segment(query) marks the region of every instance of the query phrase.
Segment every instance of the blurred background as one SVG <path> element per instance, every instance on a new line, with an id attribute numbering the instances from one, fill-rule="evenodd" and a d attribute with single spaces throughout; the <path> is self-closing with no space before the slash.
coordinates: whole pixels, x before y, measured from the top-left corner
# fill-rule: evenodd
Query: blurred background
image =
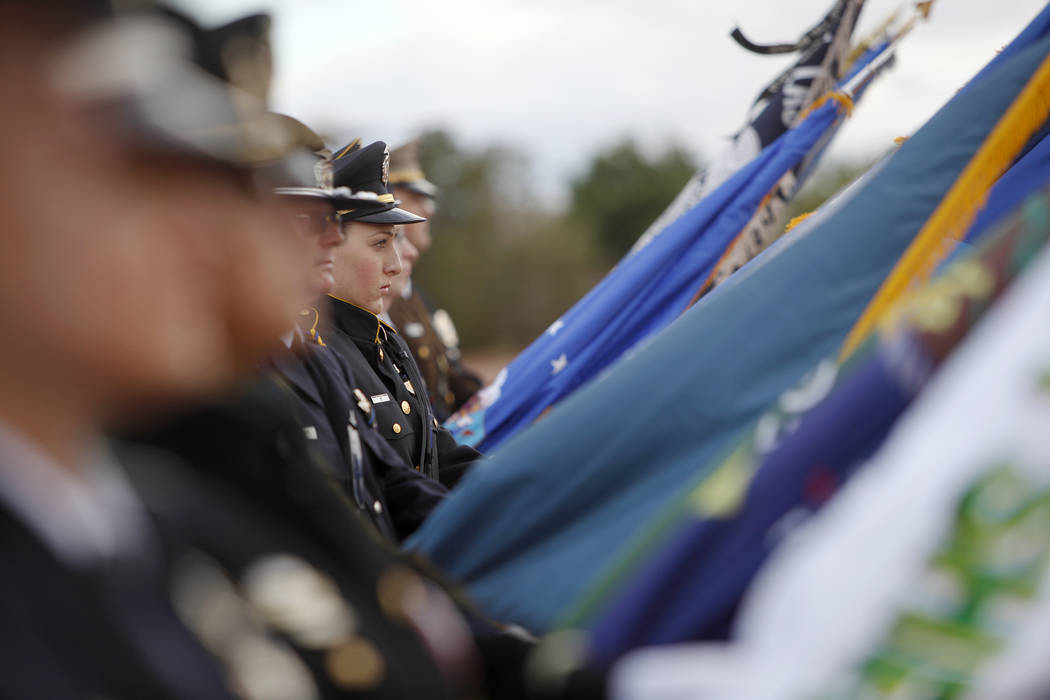
<path id="1" fill-rule="evenodd" d="M 490 376 L 597 282 L 618 260 L 700 166 L 716 157 L 725 142 L 744 122 L 748 107 L 761 89 L 796 57 L 752 55 L 728 37 L 736 25 L 757 43 L 792 42 L 824 16 L 832 0 L 737 0 L 729 4 L 688 0 L 462 0 L 453 4 L 400 0 L 372 4 L 342 0 L 181 0 L 177 4 L 210 25 L 253 10 L 274 15 L 275 108 L 308 122 L 336 148 L 354 138 L 387 141 L 391 148 L 420 135 L 426 175 L 443 190 L 433 225 L 435 245 L 417 267 L 416 280 L 456 321 L 467 362 Z M 896 66 L 872 86 L 793 205 L 789 216 L 811 210 L 925 121 L 1044 6 L 1043 0 L 936 0 L 929 20 L 903 41 Z M 864 37 L 903 4 L 896 0 L 867 0 L 854 39 Z"/>

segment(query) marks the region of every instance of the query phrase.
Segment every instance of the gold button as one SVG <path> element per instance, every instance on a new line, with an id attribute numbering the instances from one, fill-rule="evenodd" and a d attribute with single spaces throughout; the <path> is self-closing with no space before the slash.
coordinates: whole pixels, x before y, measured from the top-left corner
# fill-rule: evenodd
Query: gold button
<path id="1" fill-rule="evenodd" d="M 421 469 L 419 465 L 415 465 L 415 470 L 417 471 L 421 471 Z"/>
<path id="2" fill-rule="evenodd" d="M 428 346 L 423 345 L 418 348 L 417 353 L 420 359 L 426 359 L 430 357 L 431 352 Z"/>
<path id="3" fill-rule="evenodd" d="M 392 620 L 403 623 L 410 621 L 413 615 L 428 610 L 426 589 L 422 580 L 410 570 L 397 564 L 383 572 L 377 582 L 377 596 L 381 609 Z"/>
<path id="4" fill-rule="evenodd" d="M 385 662 L 377 648 L 370 642 L 360 637 L 356 637 L 330 650 L 325 657 L 325 668 L 335 684 L 343 688 L 369 688 L 378 685 L 385 675 Z"/>
<path id="5" fill-rule="evenodd" d="M 394 423 L 392 427 L 393 432 L 396 434 L 400 434 L 402 429 L 400 424 L 396 423 Z"/>
<path id="6" fill-rule="evenodd" d="M 433 423 L 434 427 L 439 427 L 439 424 L 436 418 L 437 417 L 433 418 Z"/>
<path id="7" fill-rule="evenodd" d="M 411 413 L 411 406 L 407 400 L 403 400 L 401 404 L 401 408 L 403 413 L 407 415 Z"/>
<path id="8" fill-rule="evenodd" d="M 450 391 L 445 393 L 445 399 L 447 404 L 451 405 L 455 403 L 455 398 L 456 398 L 454 393 Z"/>
<path id="9" fill-rule="evenodd" d="M 378 353 L 379 360 L 382 361 L 384 360 L 384 353 L 382 348 L 379 348 Z"/>

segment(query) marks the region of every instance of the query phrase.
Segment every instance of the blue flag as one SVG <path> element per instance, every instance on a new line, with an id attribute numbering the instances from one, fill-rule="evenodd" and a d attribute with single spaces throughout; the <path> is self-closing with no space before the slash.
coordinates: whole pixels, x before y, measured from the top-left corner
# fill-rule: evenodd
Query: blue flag
<path id="1" fill-rule="evenodd" d="M 772 194 L 777 192 L 784 177 L 812 164 L 814 154 L 824 148 L 846 113 L 843 104 L 830 99 L 761 152 L 752 161 L 666 228 L 655 240 L 629 256 L 501 372 L 492 384 L 484 389 L 445 424 L 459 441 L 489 452 L 644 340 L 679 316 L 691 304 L 726 252 Z M 886 44 L 864 54 L 851 76 L 857 76 L 870 66 L 866 79 L 892 55 L 890 46 Z M 870 80 L 858 80 L 854 97 L 858 97 Z"/>
<path id="2" fill-rule="evenodd" d="M 804 520 L 823 505 L 883 441 L 889 430 L 939 366 L 1045 244 L 1050 228 L 1050 192 L 1044 190 L 1020 211 L 1003 222 L 982 246 L 929 284 L 898 325 L 865 348 L 865 357 L 852 359 L 829 394 L 799 416 L 792 416 L 781 437 L 757 434 L 720 467 L 755 476 L 740 487 L 739 506 L 713 516 L 700 507 L 683 506 L 677 529 L 641 563 L 591 626 L 592 653 L 605 664 L 633 648 L 691 640 L 724 638 L 729 632 L 738 605 L 749 583 L 771 552 Z M 687 501 L 703 505 L 701 489 L 715 485 L 706 478 Z M 1028 183 L 1028 191 L 1046 185 L 1047 177 Z"/>
<path id="3" fill-rule="evenodd" d="M 834 89 L 836 81 L 848 61 L 849 47 L 852 30 L 863 4 L 854 0 L 837 0 L 830 12 L 795 44 L 770 47 L 764 47 L 751 43 L 737 28 L 731 36 L 749 50 L 762 54 L 799 52 L 798 60 L 765 87 L 752 105 L 744 125 L 729 141 L 710 167 L 700 168 L 671 203 L 637 240 L 629 255 L 647 245 L 673 222 L 794 125 L 817 98 Z"/>
<path id="4" fill-rule="evenodd" d="M 866 303 L 1050 49 L 1045 31 L 1031 32 L 1024 46 L 1011 46 L 897 151 L 845 205 L 802 235 L 756 259 L 607 374 L 555 407 L 549 415 L 477 465 L 408 544 L 427 552 L 439 565 L 465 582 L 491 615 L 545 631 L 598 573 L 612 562 L 621 546 L 734 442 L 772 401 L 839 346 Z M 662 275 L 675 268 L 676 260 L 645 251 L 635 257 L 652 265 L 651 273 Z M 617 299 L 626 314 L 643 301 L 644 291 Z M 726 183 L 726 192 L 743 188 L 751 172 Z M 1050 25 L 1050 8 L 1038 20 Z"/>
<path id="5" fill-rule="evenodd" d="M 903 345 L 903 350 L 884 357 L 856 357 L 837 369 L 835 358 L 826 358 L 801 384 L 789 390 L 755 423 L 751 432 L 714 470 L 702 472 L 690 489 L 643 529 L 608 571 L 602 573 L 572 607 L 563 622 L 572 626 L 591 626 L 596 614 L 608 618 L 594 634 L 599 655 L 608 656 L 634 643 L 653 642 L 666 623 L 650 609 L 630 621 L 625 609 L 635 609 L 641 600 L 660 607 L 669 598 L 652 590 L 662 584 L 676 589 L 682 577 L 660 575 L 668 569 L 667 559 L 686 558 L 678 563 L 694 571 L 693 582 L 699 588 L 704 576 L 715 576 L 722 598 L 708 590 L 690 607 L 670 607 L 678 629 L 689 629 L 696 638 L 716 636 L 731 619 L 733 606 L 775 539 L 754 523 L 778 523 L 777 530 L 785 533 L 796 520 L 786 511 L 763 505 L 742 514 L 744 494 L 758 488 L 749 480 L 772 479 L 787 493 L 800 484 L 817 478 L 822 496 L 829 496 L 867 449 L 863 437 L 880 440 L 898 411 L 887 411 L 887 404 L 901 410 L 943 354 L 953 346 L 964 327 L 947 329 L 957 335 L 934 338 L 936 357 L 918 358 Z M 991 191 L 984 212 L 999 212 L 993 216 L 978 216 L 965 239 L 978 242 L 1009 207 L 1050 182 L 1050 138 L 1043 138 L 999 179 Z M 728 546 L 735 564 L 731 571 L 720 567 L 707 568 L 714 549 Z M 836 424 L 848 438 L 846 445 L 836 445 L 837 429 L 825 430 L 812 437 L 814 414 L 825 413 L 816 424 Z M 695 529 L 692 522 L 706 533 L 689 548 L 669 540 L 689 536 L 678 528 Z M 743 539 L 733 533 L 729 518 L 747 518 L 749 530 Z M 961 281 L 972 284 L 975 278 L 971 266 L 959 268 Z M 861 362 L 868 362 L 866 378 L 849 378 Z M 950 278 L 937 283 L 933 292 L 951 291 Z M 962 323 L 972 322 L 980 309 L 972 304 Z M 798 463 L 811 453 L 797 448 L 807 442 L 815 463 Z M 1030 252 L 1025 246 L 1018 246 L 1018 263 Z M 894 382 L 887 361 L 904 377 Z M 973 255 L 974 246 L 959 246 L 959 252 Z M 942 309 L 957 308 L 954 301 L 936 305 Z M 983 283 L 981 293 L 996 291 L 995 287 Z M 824 395 L 834 385 L 835 399 Z M 884 403 L 895 397 L 904 397 L 903 401 Z M 712 493 L 722 505 L 712 505 Z M 812 219 L 826 215 L 822 208 Z M 826 207 L 840 206 L 833 200 Z M 704 556 L 694 548 L 704 547 Z M 1016 268 L 1000 270 L 1012 274 Z"/>

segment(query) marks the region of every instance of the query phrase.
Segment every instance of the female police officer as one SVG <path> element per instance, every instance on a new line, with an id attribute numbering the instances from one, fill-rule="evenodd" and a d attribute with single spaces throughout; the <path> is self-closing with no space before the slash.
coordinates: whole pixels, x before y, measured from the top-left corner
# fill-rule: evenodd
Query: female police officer
<path id="1" fill-rule="evenodd" d="M 378 318 L 392 281 L 403 269 L 394 243 L 396 226 L 417 223 L 425 220 L 397 207 L 388 182 L 389 156 L 385 142 L 376 142 L 360 149 L 355 142 L 337 152 L 333 164 L 335 185 L 376 193 L 387 205 L 383 212 L 341 210 L 348 241 L 335 253 L 335 285 L 330 296 L 331 327 L 325 334 L 327 342 L 354 366 L 354 371 L 378 417 L 378 429 L 409 465 L 449 486 L 454 485 L 479 453 L 472 448 L 457 444 L 449 432 L 440 426 L 434 416 L 421 374 L 404 341 L 393 328 Z"/>

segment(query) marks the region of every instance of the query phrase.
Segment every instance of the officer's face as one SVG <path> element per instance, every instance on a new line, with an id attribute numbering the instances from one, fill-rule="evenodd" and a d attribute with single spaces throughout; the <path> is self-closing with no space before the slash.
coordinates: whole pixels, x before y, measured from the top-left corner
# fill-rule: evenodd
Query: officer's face
<path id="1" fill-rule="evenodd" d="M 299 197 L 284 197 L 282 201 L 285 219 L 294 232 L 301 255 L 301 269 L 308 273 L 300 299 L 301 303 L 308 303 L 331 291 L 335 283 L 334 270 L 334 249 L 343 243 L 343 238 L 334 207 L 330 202 Z"/>
<path id="2" fill-rule="evenodd" d="M 172 399 L 213 389 L 253 362 L 261 351 L 261 338 L 281 332 L 274 319 L 292 314 L 271 299 L 288 294 L 288 278 L 278 272 L 277 260 L 286 256 L 283 233 L 275 227 L 273 215 L 234 172 L 179 157 L 148 154 L 129 143 L 117 127 L 48 91 L 45 72 L 31 73 L 32 61 L 10 62 L 10 55 L 0 55 L 0 72 L 5 78 L 5 99 L 0 121 L 0 268 L 0 324 L 6 336 L 0 352 L 0 367 L 7 390 L 48 392 L 60 387 L 64 401 L 101 410 L 124 408 L 132 401 Z"/>
<path id="3" fill-rule="evenodd" d="M 428 198 L 411 190 L 401 187 L 395 187 L 395 196 L 400 202 L 399 207 L 416 215 L 429 219 L 433 214 L 434 209 L 433 202 Z M 428 221 L 406 226 L 405 235 L 418 251 L 420 255 L 425 254 L 432 245 Z"/>
<path id="4" fill-rule="evenodd" d="M 343 224 L 347 242 L 335 251 L 335 282 L 334 296 L 377 314 L 382 313 L 384 301 L 390 293 L 393 280 L 403 271 L 403 265 L 395 242 L 396 234 L 394 225 L 370 224 L 358 222 L 347 222 Z"/>
<path id="5" fill-rule="evenodd" d="M 400 297 L 403 293 L 411 278 L 413 267 L 419 256 L 419 252 L 405 235 L 406 225 L 399 225 L 394 228 L 396 233 L 395 244 L 402 262 L 403 271 L 392 280 L 390 293 L 385 302 L 387 309 L 393 299 Z"/>

